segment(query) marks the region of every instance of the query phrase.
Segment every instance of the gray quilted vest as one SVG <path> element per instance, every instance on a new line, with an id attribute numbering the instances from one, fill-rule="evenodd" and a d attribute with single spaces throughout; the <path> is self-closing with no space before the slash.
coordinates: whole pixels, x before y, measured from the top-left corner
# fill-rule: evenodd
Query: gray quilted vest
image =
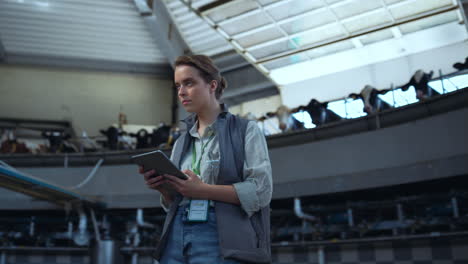
<path id="1" fill-rule="evenodd" d="M 221 254 L 224 258 L 237 260 L 242 262 L 265 263 L 271 263 L 270 232 L 270 207 L 268 205 L 257 212 L 249 218 L 240 206 L 216 201 L 215 208 L 217 219 L 218 231 Z M 223 111 L 218 117 L 215 128 L 219 140 L 220 158 L 220 167 L 217 184 L 222 185 L 231 185 L 238 182 L 243 181 L 244 147 L 244 141 L 248 120 L 242 119 L 229 113 L 223 106 Z M 167 214 L 164 225 L 160 241 L 153 255 L 158 260 L 159 260 L 167 242 L 169 230 L 182 197 L 179 194 L 172 204 Z M 188 152 L 193 138 L 186 132 L 178 139 L 181 140 L 174 151 L 175 163 L 180 169 L 182 154 Z M 195 116 L 193 115 L 185 119 L 188 131 L 192 128 L 195 122 Z"/>

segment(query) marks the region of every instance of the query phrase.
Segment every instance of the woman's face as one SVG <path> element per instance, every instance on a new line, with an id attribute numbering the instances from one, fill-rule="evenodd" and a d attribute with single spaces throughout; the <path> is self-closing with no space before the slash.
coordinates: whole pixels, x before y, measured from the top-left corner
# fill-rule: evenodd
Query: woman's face
<path id="1" fill-rule="evenodd" d="M 179 100 L 187 112 L 191 112 L 198 113 L 212 100 L 214 96 L 214 92 L 216 88 L 216 80 L 208 83 L 200 76 L 199 70 L 191 66 L 186 65 L 176 66 L 174 80 L 178 95 Z"/>

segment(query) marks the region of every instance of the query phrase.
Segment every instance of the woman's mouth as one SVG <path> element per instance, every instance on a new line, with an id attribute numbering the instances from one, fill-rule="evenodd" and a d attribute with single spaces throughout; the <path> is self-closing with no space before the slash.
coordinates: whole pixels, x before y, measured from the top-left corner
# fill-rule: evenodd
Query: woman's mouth
<path id="1" fill-rule="evenodd" d="M 192 101 L 190 100 L 183 100 L 182 103 L 184 105 L 186 105 Z"/>

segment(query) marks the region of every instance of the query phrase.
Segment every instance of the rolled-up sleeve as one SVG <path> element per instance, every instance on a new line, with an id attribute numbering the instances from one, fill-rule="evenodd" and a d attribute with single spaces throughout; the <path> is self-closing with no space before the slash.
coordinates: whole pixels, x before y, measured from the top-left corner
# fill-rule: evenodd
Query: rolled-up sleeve
<path id="1" fill-rule="evenodd" d="M 257 211 L 269 204 L 271 200 L 273 188 L 272 177 L 272 173 L 268 150 L 265 137 L 260 129 L 254 121 L 248 122 L 245 139 L 245 158 L 243 171 L 245 180 L 243 182 L 235 183 L 234 187 L 239 198 L 242 208 L 247 214 L 250 217 Z"/>

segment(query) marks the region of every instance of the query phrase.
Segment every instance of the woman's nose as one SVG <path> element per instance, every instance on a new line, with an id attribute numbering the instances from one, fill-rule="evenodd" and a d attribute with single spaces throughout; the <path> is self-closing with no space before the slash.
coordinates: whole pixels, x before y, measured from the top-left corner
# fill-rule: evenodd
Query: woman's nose
<path id="1" fill-rule="evenodd" d="M 177 92 L 179 96 L 187 94 L 186 93 L 186 89 L 182 86 L 181 85 L 178 89 L 178 92 Z"/>

